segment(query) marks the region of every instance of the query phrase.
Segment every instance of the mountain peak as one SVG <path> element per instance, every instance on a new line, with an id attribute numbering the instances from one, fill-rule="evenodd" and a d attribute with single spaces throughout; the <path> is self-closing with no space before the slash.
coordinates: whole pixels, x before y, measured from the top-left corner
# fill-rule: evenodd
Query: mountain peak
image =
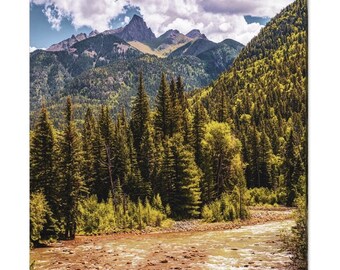
<path id="1" fill-rule="evenodd" d="M 188 34 L 187 32 L 186 36 L 193 39 L 199 38 L 206 39 L 208 38 L 203 34 L 199 31 L 201 30 L 195 29 L 191 30 Z"/>
<path id="2" fill-rule="evenodd" d="M 141 16 L 134 14 L 132 18 L 129 23 L 134 22 L 138 22 L 139 21 L 144 22 L 144 20 Z"/>
<path id="3" fill-rule="evenodd" d="M 92 37 L 97 35 L 98 34 L 100 33 L 96 30 L 92 30 L 89 34 L 89 37 Z"/>
<path id="4" fill-rule="evenodd" d="M 138 41 L 143 42 L 152 40 L 156 38 L 154 34 L 150 28 L 149 29 L 143 18 L 135 14 L 130 21 L 123 29 L 121 32 L 115 34 L 124 40 L 127 41 Z"/>

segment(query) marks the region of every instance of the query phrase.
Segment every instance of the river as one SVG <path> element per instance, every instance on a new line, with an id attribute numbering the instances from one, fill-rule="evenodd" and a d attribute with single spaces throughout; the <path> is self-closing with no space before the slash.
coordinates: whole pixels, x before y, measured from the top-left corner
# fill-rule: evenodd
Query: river
<path id="1" fill-rule="evenodd" d="M 108 270 L 117 269 L 199 269 L 229 270 L 256 269 L 264 270 L 271 269 L 286 269 L 289 262 L 289 254 L 280 250 L 280 234 L 282 230 L 290 229 L 294 222 L 289 220 L 264 223 L 260 225 L 245 226 L 237 229 L 223 231 L 171 233 L 138 235 L 127 235 L 113 240 L 108 237 L 88 237 L 86 241 L 75 242 L 71 245 L 64 241 L 58 246 L 35 249 L 31 251 L 31 260 L 35 261 L 35 269 L 55 270 L 102 269 Z"/>

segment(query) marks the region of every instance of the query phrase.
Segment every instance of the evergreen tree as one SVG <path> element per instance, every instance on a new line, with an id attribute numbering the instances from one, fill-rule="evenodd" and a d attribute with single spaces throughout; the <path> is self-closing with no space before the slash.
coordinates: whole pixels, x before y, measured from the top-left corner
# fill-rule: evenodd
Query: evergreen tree
<path id="1" fill-rule="evenodd" d="M 170 203 L 171 205 L 174 200 L 175 184 L 175 177 L 176 177 L 174 169 L 174 158 L 172 150 L 172 141 L 168 140 L 165 140 L 164 144 L 164 148 L 162 161 L 161 164 L 161 168 L 158 175 L 159 182 L 155 183 L 156 187 L 156 191 L 160 193 L 162 199 L 165 205 Z"/>
<path id="2" fill-rule="evenodd" d="M 139 85 L 136 98 L 132 101 L 131 116 L 131 120 L 130 124 L 133 135 L 135 149 L 138 155 L 142 141 L 142 137 L 146 130 L 150 120 L 150 111 L 148 99 L 144 86 L 143 77 L 142 73 L 140 71 L 139 78 Z"/>
<path id="3" fill-rule="evenodd" d="M 102 106 L 101 111 L 98 122 L 100 138 L 99 137 L 100 145 L 100 154 L 101 160 L 99 160 L 101 169 L 101 177 L 97 179 L 96 187 L 99 193 L 98 198 L 102 199 L 107 200 L 109 191 L 110 189 L 113 195 L 114 191 L 114 177 L 113 172 L 114 150 L 114 124 L 110 115 L 109 111 L 108 106 Z"/>
<path id="4" fill-rule="evenodd" d="M 92 185 L 92 189 L 93 189 L 92 193 L 97 195 L 97 198 L 99 202 L 107 199 L 109 185 L 107 177 L 107 170 L 104 165 L 105 156 L 104 147 L 104 142 L 101 136 L 100 128 L 98 123 L 94 126 L 94 130 L 93 153 L 93 166 L 94 180 Z"/>
<path id="5" fill-rule="evenodd" d="M 169 204 L 172 210 L 172 215 L 177 218 L 197 217 L 199 213 L 198 209 L 199 209 L 201 201 L 200 195 L 201 195 L 199 183 L 201 178 L 201 171 L 197 166 L 195 162 L 193 153 L 183 145 L 183 138 L 178 132 L 174 137 L 165 141 L 164 152 L 164 156 L 160 173 L 160 186 L 161 196 L 165 204 Z"/>
<path id="6" fill-rule="evenodd" d="M 256 126 L 253 126 L 249 135 L 250 135 L 249 141 L 250 143 L 250 171 L 251 171 L 250 175 L 250 179 L 247 179 L 249 188 L 257 187 L 261 187 L 260 168 L 259 160 L 260 156 L 260 148 L 259 150 L 260 144 L 260 140 L 259 135 L 257 131 Z"/>
<path id="7" fill-rule="evenodd" d="M 82 172 L 81 170 L 82 166 L 81 148 L 80 139 L 76 129 L 73 117 L 73 110 L 70 96 L 68 97 L 66 106 L 65 115 L 66 120 L 60 145 L 60 158 L 59 167 L 62 184 L 62 207 L 65 224 L 65 229 L 64 236 L 68 239 L 74 239 L 76 230 L 76 223 L 77 207 L 81 197 L 81 193 L 84 188 Z"/>
<path id="8" fill-rule="evenodd" d="M 259 167 L 261 183 L 261 186 L 269 188 L 271 188 L 273 183 L 272 178 L 271 163 L 272 155 L 272 150 L 269 138 L 264 130 L 263 130 L 260 137 L 259 158 Z"/>
<path id="9" fill-rule="evenodd" d="M 94 184 L 96 175 L 95 168 L 95 138 L 95 133 L 96 123 L 91 109 L 88 107 L 85 117 L 85 121 L 84 121 L 82 137 L 83 155 L 84 160 L 83 165 L 83 172 L 85 183 L 91 194 L 94 194 Z"/>
<path id="10" fill-rule="evenodd" d="M 152 136 L 151 124 L 148 124 L 144 133 L 142 137 L 140 151 L 140 155 L 139 166 L 141 174 L 144 184 L 145 188 L 144 189 L 145 195 L 151 196 L 151 189 L 152 183 L 154 179 L 154 171 L 156 163 L 156 158 L 154 142 Z"/>
<path id="11" fill-rule="evenodd" d="M 294 145 L 296 144 L 295 139 L 295 132 L 291 129 L 285 150 L 285 159 L 283 165 L 285 180 L 287 191 L 287 203 L 286 201 L 287 206 L 293 206 L 296 198 L 299 196 L 299 191 L 305 187 L 299 187 L 299 181 L 301 184 L 301 177 L 305 177 L 305 167 L 298 148 Z"/>
<path id="12" fill-rule="evenodd" d="M 201 202 L 200 180 L 202 175 L 201 170 L 197 166 L 195 162 L 193 153 L 187 148 L 183 144 L 183 139 L 181 135 L 177 133 L 172 139 L 172 150 L 174 161 L 173 160 L 174 182 L 174 192 L 173 201 L 169 202 L 173 215 L 177 217 L 183 218 L 187 218 L 198 217 L 199 213 L 199 209 Z"/>
<path id="13" fill-rule="evenodd" d="M 192 129 L 192 138 L 193 136 L 192 142 L 195 158 L 196 164 L 200 167 L 201 167 L 203 162 L 202 145 L 202 140 L 204 137 L 204 126 L 206 121 L 206 117 L 205 110 L 201 103 L 198 100 L 194 106 L 194 111 Z"/>
<path id="14" fill-rule="evenodd" d="M 46 239 L 55 235 L 57 231 L 55 219 L 59 217 L 59 189 L 56 172 L 56 145 L 54 131 L 51 123 L 49 119 L 48 112 L 43 102 L 38 121 L 32 133 L 30 147 L 30 192 L 31 194 L 40 192 L 46 199 L 48 206 L 52 213 L 46 222 L 41 233 L 41 238 Z"/>
<path id="15" fill-rule="evenodd" d="M 176 85 L 177 94 L 182 111 L 184 111 L 188 106 L 187 107 L 187 102 L 185 97 L 185 93 L 183 81 L 181 77 L 182 76 L 178 76 L 177 78 Z"/>
<path id="16" fill-rule="evenodd" d="M 170 111 L 170 137 L 172 137 L 175 133 L 179 131 L 181 127 L 181 118 L 183 113 L 181 107 L 180 102 L 178 97 L 178 93 L 176 88 L 176 84 L 174 78 L 171 79 L 170 88 L 171 110 Z"/>
<path id="17" fill-rule="evenodd" d="M 171 113 L 171 103 L 170 92 L 169 87 L 167 83 L 165 74 L 163 73 L 162 73 L 160 86 L 159 89 L 155 102 L 156 111 L 155 120 L 155 128 L 156 132 L 160 134 L 163 141 L 165 137 L 170 135 Z"/>
<path id="18" fill-rule="evenodd" d="M 123 110 L 118 116 L 115 126 L 114 133 L 113 142 L 114 140 L 113 147 L 113 162 L 114 166 L 113 171 L 113 179 L 120 179 L 120 182 L 124 187 L 127 183 L 127 178 L 130 173 L 131 166 L 130 161 L 130 157 L 128 139 L 129 139 L 128 132 L 127 122 L 125 116 L 125 111 Z"/>

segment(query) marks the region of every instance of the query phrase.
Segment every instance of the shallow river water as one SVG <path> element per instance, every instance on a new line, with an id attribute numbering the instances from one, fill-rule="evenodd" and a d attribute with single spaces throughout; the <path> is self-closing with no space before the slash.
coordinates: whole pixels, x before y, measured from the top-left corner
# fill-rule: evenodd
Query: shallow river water
<path id="1" fill-rule="evenodd" d="M 34 249 L 31 253 L 31 260 L 35 261 L 35 269 L 104 269 L 108 270 L 115 269 L 217 269 L 225 270 L 258 269 L 262 270 L 273 269 L 286 269 L 289 262 L 289 254 L 280 250 L 280 234 L 282 230 L 290 229 L 294 222 L 290 220 L 286 220 L 250 226 L 246 226 L 236 229 L 221 231 L 172 233 L 141 235 L 137 236 L 129 235 L 113 240 L 102 238 L 98 240 L 85 241 L 79 245 L 69 246 L 64 244 L 58 247 Z"/>

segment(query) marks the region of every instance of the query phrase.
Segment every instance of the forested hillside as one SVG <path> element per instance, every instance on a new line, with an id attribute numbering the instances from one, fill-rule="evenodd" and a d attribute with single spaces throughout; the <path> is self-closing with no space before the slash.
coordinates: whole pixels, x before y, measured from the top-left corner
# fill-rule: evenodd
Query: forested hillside
<path id="1" fill-rule="evenodd" d="M 232 220 L 237 218 L 246 219 L 249 214 L 247 206 L 257 204 L 283 204 L 289 206 L 300 205 L 306 191 L 307 159 L 307 17 L 305 0 L 297 0 L 279 14 L 243 49 L 230 70 L 223 74 L 207 88 L 200 90 L 189 96 L 184 90 L 184 84 L 193 84 L 184 73 L 189 71 L 185 67 L 168 62 L 173 71 L 166 74 L 147 66 L 143 68 L 136 63 L 133 70 L 128 77 L 133 85 L 129 91 L 136 91 L 129 118 L 122 104 L 116 103 L 101 106 L 98 115 L 89 107 L 77 127 L 74 115 L 79 109 L 73 107 L 71 97 L 66 98 L 62 119 L 55 127 L 44 104 L 31 134 L 31 196 L 40 196 L 41 203 L 45 203 L 45 224 L 33 224 L 31 228 L 43 228 L 40 237 L 45 238 L 52 236 L 70 238 L 93 227 L 100 231 L 114 231 L 127 228 L 141 228 L 146 225 L 158 225 L 167 217 L 178 219 L 200 217 L 208 221 Z M 95 76 L 96 82 L 83 78 L 73 82 L 75 89 L 89 87 L 88 95 L 105 94 L 109 88 L 107 80 L 102 79 L 100 70 Z M 89 214 L 98 205 L 104 209 L 101 217 L 106 227 L 102 230 L 95 224 L 85 224 Z M 146 76 L 157 85 L 153 109 L 147 93 Z M 112 109 L 120 112 L 112 118 Z M 36 213 L 37 206 L 31 206 Z"/>

